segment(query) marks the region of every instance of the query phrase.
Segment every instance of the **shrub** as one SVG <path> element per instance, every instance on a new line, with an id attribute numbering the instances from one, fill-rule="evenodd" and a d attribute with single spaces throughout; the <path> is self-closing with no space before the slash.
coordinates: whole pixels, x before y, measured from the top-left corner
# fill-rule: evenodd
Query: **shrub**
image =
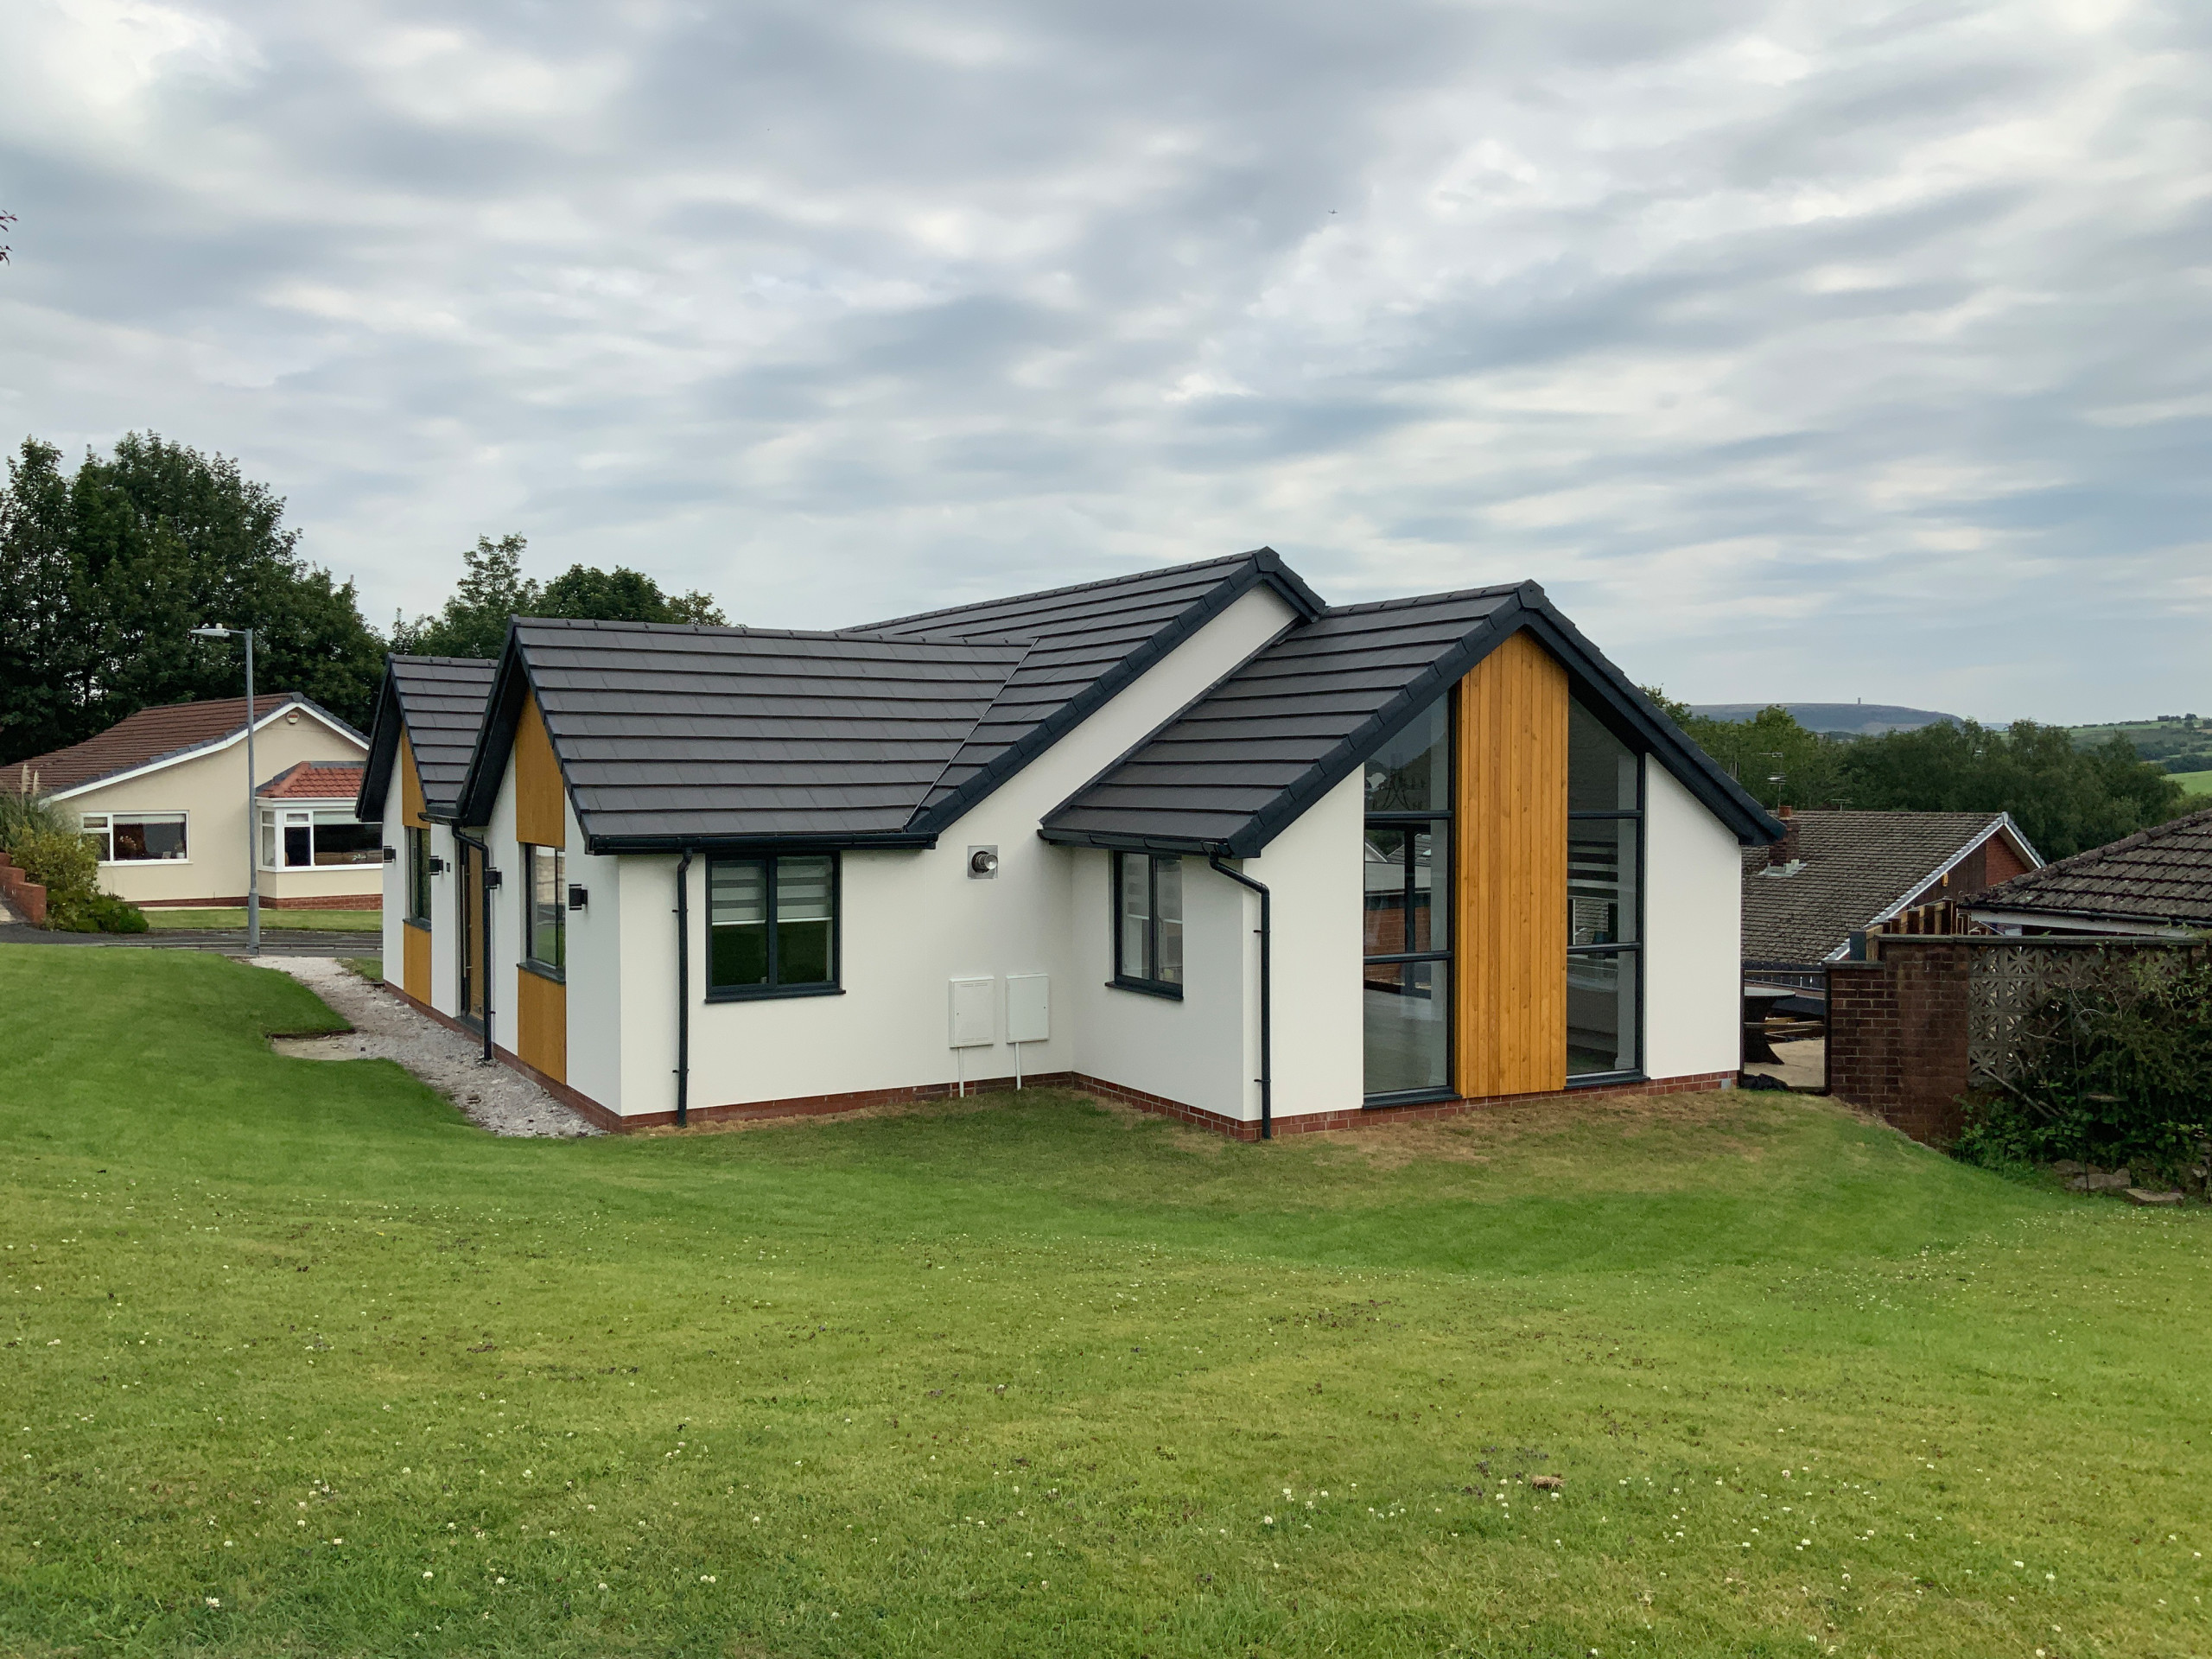
<path id="1" fill-rule="evenodd" d="M 92 845 L 82 834 L 73 830 L 22 829 L 10 840 L 6 849 L 28 879 L 47 887 L 50 902 L 57 897 L 96 892 L 98 878 L 98 859 Z"/>
<path id="2" fill-rule="evenodd" d="M 29 880 L 47 889 L 47 927 L 58 931 L 137 933 L 147 931 L 148 922 L 137 906 L 98 889 L 98 853 L 71 816 L 54 806 L 50 799 L 27 790 L 0 789 L 0 846 Z"/>
<path id="3" fill-rule="evenodd" d="M 47 915 L 49 930 L 83 932 L 138 933 L 147 931 L 149 925 L 140 908 L 105 892 L 72 890 L 57 899 L 49 893 Z"/>
<path id="4" fill-rule="evenodd" d="M 2177 954 L 2140 957 L 2105 985 L 2060 993 L 2024 1021 L 2019 1041 L 2027 1062 L 2019 1077 L 2003 1092 L 1968 1103 L 1966 1129 L 1954 1149 L 1970 1161 L 1994 1166 L 2066 1159 L 2171 1178 L 2200 1159 L 2212 1125 L 2212 962 Z"/>

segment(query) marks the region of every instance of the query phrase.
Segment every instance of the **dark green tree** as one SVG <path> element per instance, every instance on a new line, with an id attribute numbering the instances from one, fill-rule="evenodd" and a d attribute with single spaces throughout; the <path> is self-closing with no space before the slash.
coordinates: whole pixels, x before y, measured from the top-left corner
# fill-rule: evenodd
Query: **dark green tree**
<path id="1" fill-rule="evenodd" d="M 10 463 L 6 499 L 0 503 L 0 590 L 10 594 L 0 634 L 0 753 L 20 757 L 79 741 L 145 706 L 241 694 L 244 658 L 235 645 L 191 639 L 188 629 L 207 622 L 257 629 L 257 685 L 266 691 L 301 691 L 356 725 L 366 720 L 380 668 L 382 644 L 360 615 L 353 589 L 300 556 L 298 531 L 283 524 L 283 499 L 240 474 L 236 463 L 147 434 L 126 434 L 106 458 L 92 453 L 66 478 L 54 448 L 29 439 Z"/>
<path id="2" fill-rule="evenodd" d="M 1748 721 L 1724 721 L 1694 715 L 1687 705 L 1668 698 L 1657 688 L 1645 688 L 1649 695 L 1716 763 L 1769 810 L 1784 803 L 1800 810 L 1842 804 L 1843 761 L 1849 747 L 1832 737 L 1804 728 L 1783 707 L 1770 705 Z"/>
<path id="3" fill-rule="evenodd" d="M 1845 792 L 1852 805 L 1874 809 L 2008 811 L 2045 859 L 2056 859 L 2116 840 L 2179 815 L 2188 804 L 2184 790 L 2158 767 L 2139 760 L 2131 743 L 2116 733 L 2094 750 L 2076 749 L 2068 728 L 2022 721 L 2003 728 L 1942 724 L 1859 741 L 1844 753 Z"/>
<path id="4" fill-rule="evenodd" d="M 497 539 L 480 536 L 475 549 L 463 554 L 464 575 L 438 615 L 395 623 L 394 648 L 406 653 L 489 658 L 499 656 L 512 616 L 533 615 L 570 619 L 724 625 L 726 619 L 709 594 L 696 592 L 668 596 L 649 576 L 620 565 L 609 572 L 576 563 L 543 586 L 521 574 L 526 538 L 512 533 Z"/>

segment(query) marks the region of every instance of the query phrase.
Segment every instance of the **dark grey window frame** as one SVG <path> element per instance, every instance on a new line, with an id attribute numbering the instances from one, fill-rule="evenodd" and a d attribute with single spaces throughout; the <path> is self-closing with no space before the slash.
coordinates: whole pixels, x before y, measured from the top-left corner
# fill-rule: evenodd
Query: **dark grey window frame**
<path id="1" fill-rule="evenodd" d="M 1635 871 L 1635 936 L 1632 942 L 1602 945 L 1576 946 L 1570 942 L 1567 948 L 1570 969 L 1574 957 L 1631 956 L 1637 963 L 1633 1012 L 1636 1065 L 1624 1070 L 1568 1075 L 1565 1087 L 1570 1090 L 1641 1081 L 1648 1075 L 1644 1009 L 1648 976 L 1643 970 L 1647 938 L 1645 917 L 1649 753 L 1618 731 L 1586 701 L 1583 708 L 1637 756 L 1637 808 L 1633 810 L 1570 810 L 1567 815 L 1571 838 L 1573 823 L 1580 821 L 1632 821 L 1637 824 Z"/>
<path id="2" fill-rule="evenodd" d="M 558 982 L 565 982 L 566 925 L 565 849 L 522 842 L 519 845 L 524 877 L 520 911 L 523 931 L 521 969 Z M 555 861 L 555 908 L 559 917 L 550 926 L 561 935 L 562 962 L 556 963 L 537 954 L 542 928 L 537 915 L 537 855 L 550 853 Z"/>
<path id="3" fill-rule="evenodd" d="M 1442 961 L 1446 964 L 1447 1012 L 1446 1025 L 1445 1084 L 1437 1087 L 1363 1094 L 1363 1110 L 1459 1099 L 1457 1059 L 1460 933 L 1456 909 L 1456 888 L 1460 877 L 1459 849 L 1455 842 L 1456 810 L 1462 785 L 1459 737 L 1460 698 L 1450 688 L 1439 694 L 1446 709 L 1445 746 L 1449 780 L 1443 811 L 1363 813 L 1361 844 L 1365 847 L 1370 826 L 1398 827 L 1429 823 L 1433 837 L 1440 835 L 1446 849 L 1445 893 L 1440 896 L 1446 918 L 1446 949 L 1421 951 L 1362 955 L 1363 981 L 1366 964 Z M 1433 885 L 1429 891 L 1432 915 L 1440 899 Z"/>
<path id="4" fill-rule="evenodd" d="M 710 857 L 705 861 L 701 909 L 704 933 L 703 1001 L 711 1003 L 762 1001 L 810 996 L 842 995 L 842 855 L 833 849 L 792 847 Z M 776 982 L 779 953 L 777 916 L 778 866 L 786 857 L 827 857 L 830 866 L 830 977 L 827 982 L 785 986 Z M 717 867 L 747 863 L 765 863 L 764 905 L 770 980 L 765 985 L 716 986 L 713 982 L 713 873 Z"/>
<path id="5" fill-rule="evenodd" d="M 1112 936 L 1113 974 L 1109 987 L 1173 1001 L 1184 999 L 1184 982 L 1131 975 L 1125 971 L 1123 960 L 1122 873 L 1125 858 L 1146 859 L 1151 960 L 1159 962 L 1159 868 L 1163 864 L 1182 865 L 1181 855 L 1116 851 L 1109 855 L 1109 925 Z M 1187 970 L 1188 915 L 1185 915 L 1185 966 Z"/>
<path id="6" fill-rule="evenodd" d="M 405 923 L 428 930 L 431 927 L 430 831 L 428 828 L 405 824 L 402 829 L 405 853 L 404 878 L 406 888 Z"/>

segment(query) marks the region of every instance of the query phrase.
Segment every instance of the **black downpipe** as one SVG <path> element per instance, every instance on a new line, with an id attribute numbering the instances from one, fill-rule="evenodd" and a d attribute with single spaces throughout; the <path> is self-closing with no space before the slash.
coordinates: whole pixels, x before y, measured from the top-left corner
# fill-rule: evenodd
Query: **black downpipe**
<path id="1" fill-rule="evenodd" d="M 1271 932 L 1271 894 L 1268 886 L 1226 865 L 1218 851 L 1210 857 L 1210 868 L 1260 895 L 1260 1062 L 1261 1140 L 1272 1139 Z"/>
<path id="2" fill-rule="evenodd" d="M 683 854 L 677 869 L 677 965 L 678 969 L 678 1010 L 676 1123 L 680 1128 L 688 1124 L 689 1020 L 690 993 L 688 876 L 693 855 L 688 848 Z"/>
<path id="3" fill-rule="evenodd" d="M 493 882 L 487 843 L 471 838 L 456 828 L 454 832 L 455 841 L 478 852 L 480 861 L 479 882 L 480 906 L 480 954 L 483 963 L 481 991 L 483 1013 L 484 1064 L 494 1062 L 493 1009 L 493 943 L 492 932 L 492 895 Z"/>

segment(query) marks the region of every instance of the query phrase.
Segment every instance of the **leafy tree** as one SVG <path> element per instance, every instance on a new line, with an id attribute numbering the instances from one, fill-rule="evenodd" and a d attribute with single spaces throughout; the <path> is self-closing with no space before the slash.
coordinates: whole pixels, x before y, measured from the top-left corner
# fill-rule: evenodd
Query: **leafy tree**
<path id="1" fill-rule="evenodd" d="M 1750 721 L 1729 722 L 1700 717 L 1654 687 L 1646 691 L 1702 748 L 1764 804 L 1905 810 L 2008 811 L 2044 857 L 2050 860 L 2101 845 L 2180 814 L 2189 798 L 2158 766 L 2142 761 L 2126 738 L 2115 733 L 2094 749 L 2079 748 L 2069 728 L 2021 721 L 2002 729 L 1943 722 L 1877 737 L 1840 739 L 1808 731 L 1779 706 L 1770 706 Z"/>
<path id="2" fill-rule="evenodd" d="M 1645 690 L 1700 747 L 1769 810 L 1784 803 L 1799 809 L 1831 806 L 1841 804 L 1842 761 L 1849 746 L 1830 736 L 1805 729 L 1784 708 L 1770 704 L 1749 721 L 1724 721 L 1696 715 L 1656 688 Z"/>
<path id="3" fill-rule="evenodd" d="M 2116 840 L 2179 815 L 2188 804 L 2184 789 L 2157 767 L 2139 760 L 2132 745 L 2117 733 L 2093 751 L 2076 748 L 2067 728 L 2024 721 L 2002 728 L 1942 724 L 1860 741 L 1844 753 L 1845 792 L 1851 804 L 1862 807 L 2009 812 L 2044 858 L 2055 859 Z"/>
<path id="4" fill-rule="evenodd" d="M 359 614 L 353 589 L 300 556 L 298 531 L 283 524 L 283 499 L 241 474 L 235 462 L 143 433 L 122 437 L 107 458 L 89 452 L 73 475 L 65 474 L 56 448 L 30 439 L 10 461 L 8 486 L 0 502 L 0 590 L 10 596 L 0 619 L 0 753 L 23 756 L 79 741 L 145 706 L 241 694 L 244 656 L 233 643 L 193 640 L 188 630 L 206 622 L 256 628 L 257 687 L 302 692 L 357 725 L 366 721 L 380 668 L 381 643 Z"/>
<path id="5" fill-rule="evenodd" d="M 497 540 L 480 536 L 476 547 L 463 555 L 464 575 L 439 615 L 394 625 L 394 649 L 406 653 L 491 658 L 499 655 L 512 616 L 531 615 L 573 619 L 724 625 L 726 619 L 709 594 L 696 592 L 667 596 L 649 576 L 621 566 L 607 572 L 578 563 L 543 586 L 521 574 L 526 538 L 512 533 Z"/>

